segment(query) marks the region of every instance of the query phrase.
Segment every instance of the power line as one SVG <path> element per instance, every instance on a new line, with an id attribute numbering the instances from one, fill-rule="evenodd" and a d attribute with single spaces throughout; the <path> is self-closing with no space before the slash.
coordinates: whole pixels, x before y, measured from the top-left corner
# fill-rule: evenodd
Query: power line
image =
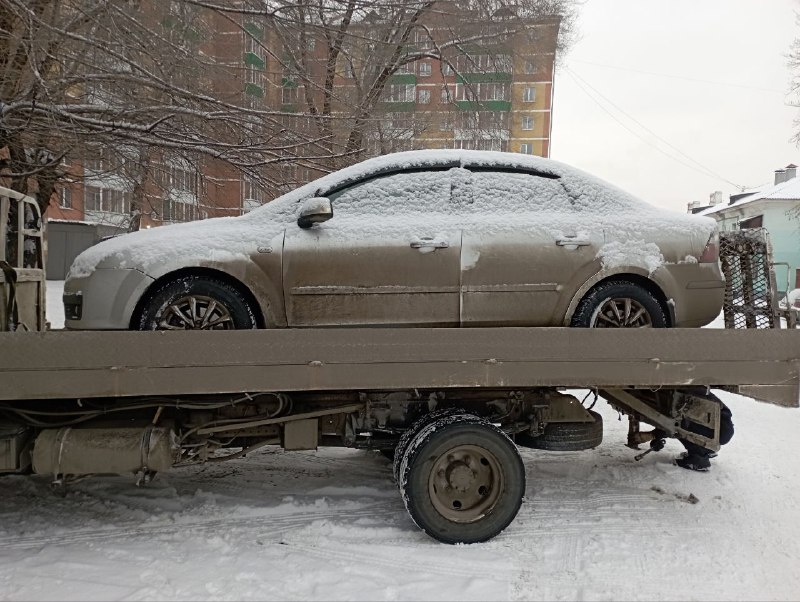
<path id="1" fill-rule="evenodd" d="M 645 74 L 652 76 L 668 78 L 707 84 L 740 88 L 775 93 L 779 93 L 785 96 L 786 92 L 781 90 L 728 82 L 723 82 L 670 74 L 654 72 L 635 68 L 612 65 L 572 58 L 571 61 L 596 66 L 623 71 Z"/>
<path id="2" fill-rule="evenodd" d="M 680 149 L 661 137 L 629 114 L 568 67 L 564 66 L 565 71 L 588 97 L 613 119 L 625 129 L 650 146 L 671 159 L 697 172 L 724 182 L 739 189 L 745 188 L 729 180 L 688 155 Z M 622 114 L 656 139 L 695 165 L 683 161 L 659 147 L 623 122 L 588 91 L 591 90 Z"/>

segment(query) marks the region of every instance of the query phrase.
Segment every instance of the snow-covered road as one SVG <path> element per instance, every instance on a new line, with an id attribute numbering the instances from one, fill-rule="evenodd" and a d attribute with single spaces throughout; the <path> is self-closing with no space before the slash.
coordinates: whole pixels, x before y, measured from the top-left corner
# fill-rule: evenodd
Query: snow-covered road
<path id="1" fill-rule="evenodd" d="M 413 526 L 392 482 L 389 462 L 376 453 L 337 449 L 303 452 L 263 451 L 229 463 L 173 470 L 142 489 L 124 477 L 95 478 L 70 486 L 63 497 L 52 491 L 46 477 L 5 476 L 0 487 L 0 599 L 74 600 L 329 599 L 370 600 L 557 600 L 796 600 L 800 594 L 800 467 L 794 452 L 800 425 L 800 410 L 778 408 L 722 392 L 734 415 L 737 436 L 721 452 L 710 473 L 692 473 L 669 463 L 682 449 L 672 440 L 664 451 L 634 462 L 634 452 L 623 446 L 627 427 L 605 403 L 597 403 L 606 423 L 605 441 L 596 450 L 568 453 L 523 451 L 528 477 L 527 499 L 514 523 L 491 543 L 468 546 L 445 546 L 430 539 Z"/>

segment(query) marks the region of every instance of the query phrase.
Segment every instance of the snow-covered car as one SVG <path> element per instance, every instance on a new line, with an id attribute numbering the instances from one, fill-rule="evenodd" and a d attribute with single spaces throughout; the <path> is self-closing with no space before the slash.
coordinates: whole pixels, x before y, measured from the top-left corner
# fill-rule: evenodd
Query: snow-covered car
<path id="1" fill-rule="evenodd" d="M 718 261 L 717 235 L 714 220 L 657 209 L 598 179 L 555 161 L 513 153 L 429 150 L 393 154 L 370 159 L 313 181 L 247 214 L 140 231 L 100 243 L 81 254 L 71 267 L 64 289 L 66 327 L 73 329 L 234 329 L 330 326 L 452 326 L 701 327 L 719 314 L 725 288 Z"/>

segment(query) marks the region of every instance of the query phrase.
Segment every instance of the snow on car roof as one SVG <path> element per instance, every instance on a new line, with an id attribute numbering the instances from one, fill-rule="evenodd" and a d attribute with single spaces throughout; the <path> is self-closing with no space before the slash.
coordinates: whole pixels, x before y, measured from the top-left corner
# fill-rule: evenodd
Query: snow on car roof
<path id="1" fill-rule="evenodd" d="M 556 238 L 566 233 L 589 228 L 605 234 L 607 239 L 624 241 L 632 250 L 653 237 L 694 236 L 704 244 L 715 226 L 714 220 L 657 208 L 602 180 L 556 161 L 517 153 L 458 150 L 418 150 L 379 156 L 329 174 L 284 195 L 245 215 L 234 218 L 216 218 L 141 231 L 106 241 L 89 249 L 76 258 L 70 271 L 72 277 L 87 276 L 107 258 L 115 266 L 142 269 L 151 274 L 164 272 L 169 264 L 193 265 L 235 255 L 246 257 L 260 244 L 279 234 L 296 220 L 299 202 L 308 198 L 327 195 L 348 184 L 376 176 L 429 168 L 502 168 L 543 175 L 563 188 L 562 197 L 568 198 L 574 210 L 564 211 L 554 197 L 537 199 L 536 205 L 526 208 L 531 191 L 523 186 L 504 189 L 500 200 L 495 188 L 472 186 L 475 205 L 463 219 L 479 219 L 482 234 L 519 229 L 519 220 L 507 220 L 504 205 L 520 219 L 526 214 L 525 228 L 530 231 L 543 229 Z M 353 237 L 374 234 L 391 219 L 399 236 L 418 234 L 421 216 L 408 213 L 408 203 L 416 192 L 400 184 L 390 194 L 370 196 L 369 215 L 348 215 L 340 213 L 338 218 L 317 227 L 327 229 L 342 223 Z M 459 213 L 460 208 L 454 205 L 445 211 L 430 209 L 423 220 L 428 229 L 462 227 L 452 222 L 452 215 Z M 613 256 L 620 256 L 620 249 L 614 248 Z M 375 220 L 376 213 L 384 219 Z M 426 177 L 421 173 L 415 180 Z"/>

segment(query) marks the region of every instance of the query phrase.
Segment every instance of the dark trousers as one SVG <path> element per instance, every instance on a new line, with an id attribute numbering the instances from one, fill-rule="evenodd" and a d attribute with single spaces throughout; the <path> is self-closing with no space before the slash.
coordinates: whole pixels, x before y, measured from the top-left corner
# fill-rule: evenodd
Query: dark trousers
<path id="1" fill-rule="evenodd" d="M 719 440 L 721 445 L 727 444 L 733 436 L 734 432 L 734 426 L 732 420 L 732 414 L 729 408 L 714 394 L 702 387 L 687 389 L 686 392 L 696 396 L 715 401 L 720 404 L 720 411 Z M 683 439 L 678 439 L 690 455 L 704 457 L 708 457 L 714 454 L 714 452 L 701 446 Z M 713 432 L 709 429 L 688 420 L 684 420 L 682 428 L 702 436 L 709 437 L 713 437 Z"/>

